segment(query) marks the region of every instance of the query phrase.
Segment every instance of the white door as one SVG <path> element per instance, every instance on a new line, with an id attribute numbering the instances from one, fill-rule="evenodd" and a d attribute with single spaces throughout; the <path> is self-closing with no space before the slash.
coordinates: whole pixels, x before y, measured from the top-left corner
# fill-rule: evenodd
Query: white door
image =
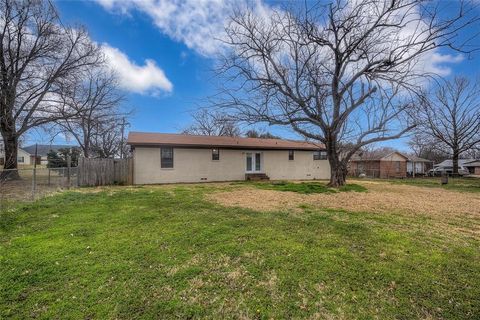
<path id="1" fill-rule="evenodd" d="M 262 162 L 261 155 L 263 155 L 259 152 L 247 152 L 246 155 L 246 172 L 248 173 L 252 173 L 261 172 L 262 170 Z"/>

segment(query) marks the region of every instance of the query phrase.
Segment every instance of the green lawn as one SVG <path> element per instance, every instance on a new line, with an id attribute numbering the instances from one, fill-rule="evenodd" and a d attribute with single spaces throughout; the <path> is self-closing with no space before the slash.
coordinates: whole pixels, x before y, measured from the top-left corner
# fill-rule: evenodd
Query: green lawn
<path id="1" fill-rule="evenodd" d="M 333 188 L 327 187 L 325 182 L 302 182 L 298 183 L 286 181 L 261 181 L 257 182 L 241 182 L 241 184 L 249 184 L 261 189 L 273 190 L 280 191 L 287 191 L 300 193 L 304 194 L 323 193 L 332 193 L 352 191 L 360 192 L 364 192 L 368 189 L 360 185 L 356 184 L 347 184 L 339 188 Z"/>
<path id="2" fill-rule="evenodd" d="M 226 208 L 204 201 L 204 194 L 237 186 L 211 185 L 130 188 L 113 188 L 100 192 L 68 192 L 0 213 L 0 318 L 80 319 L 239 318 L 264 319 L 304 318 L 385 319 L 478 319 L 480 312 L 480 239 L 471 233 L 458 231 L 468 229 L 472 221 L 466 219 L 453 221 L 450 229 L 438 228 L 434 217 L 393 214 L 356 213 L 302 206 L 302 212 L 258 212 L 237 208 Z"/>

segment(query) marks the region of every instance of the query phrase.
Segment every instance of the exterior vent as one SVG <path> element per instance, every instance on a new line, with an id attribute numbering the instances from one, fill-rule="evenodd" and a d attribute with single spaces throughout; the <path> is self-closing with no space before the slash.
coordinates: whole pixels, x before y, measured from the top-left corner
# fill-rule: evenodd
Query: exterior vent
<path id="1" fill-rule="evenodd" d="M 208 179 L 205 177 L 199 179 L 202 181 L 206 181 Z"/>

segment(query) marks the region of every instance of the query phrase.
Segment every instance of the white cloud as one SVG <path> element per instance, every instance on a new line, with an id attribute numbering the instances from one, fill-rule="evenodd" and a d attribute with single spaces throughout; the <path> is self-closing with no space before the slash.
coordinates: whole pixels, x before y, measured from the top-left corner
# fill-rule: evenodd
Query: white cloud
<path id="1" fill-rule="evenodd" d="M 105 10 L 127 14 L 133 10 L 141 12 L 150 17 L 155 25 L 162 33 L 177 41 L 181 42 L 191 49 L 202 55 L 209 57 L 214 56 L 224 48 L 223 44 L 218 40 L 224 38 L 224 29 L 230 15 L 235 8 L 245 7 L 247 5 L 254 10 L 255 14 L 261 19 L 266 21 L 270 20 L 272 14 L 271 7 L 260 0 L 96 0 Z M 418 69 L 423 69 L 424 72 L 432 72 L 445 76 L 451 73 L 451 69 L 444 64 L 459 63 L 463 57 L 459 56 L 442 55 L 436 49 L 425 54 L 418 65 Z M 425 28 L 424 24 L 409 25 L 401 31 L 400 38 L 392 39 L 392 43 L 399 43 L 418 33 L 417 28 Z M 348 10 L 355 7 L 358 0 L 353 0 L 350 7 L 344 8 Z M 372 16 L 378 11 L 377 7 L 372 7 Z M 410 15 L 419 15 L 416 11 Z"/>
<path id="2" fill-rule="evenodd" d="M 102 44 L 101 48 L 105 55 L 108 64 L 115 72 L 119 78 L 120 86 L 125 90 L 137 93 L 149 93 L 156 94 L 162 91 L 169 92 L 173 91 L 173 85 L 167 77 L 162 69 L 156 65 L 155 61 L 149 59 L 145 60 L 145 65 L 138 65 L 131 61 L 129 59 L 127 55 L 116 48 L 112 47 L 107 44 Z"/>
<path id="3" fill-rule="evenodd" d="M 432 73 L 444 77 L 449 76 L 452 72 L 452 68 L 445 64 L 458 64 L 464 60 L 464 56 L 460 54 L 455 55 L 445 54 L 440 54 L 437 49 L 436 51 L 429 53 L 423 60 L 422 58 L 423 70 L 426 72 Z"/>
<path id="4" fill-rule="evenodd" d="M 139 0 L 95 0 L 104 8 L 110 11 L 114 11 L 126 14 L 131 10 L 137 10 L 149 16 L 160 31 L 175 40 L 183 43 L 189 48 L 205 56 L 207 56 L 217 53 L 223 45 L 217 40 L 223 37 L 225 24 L 233 9 L 246 4 L 248 0 Z M 269 9 L 260 1 L 255 1 L 252 5 L 259 14 L 264 14 Z"/>

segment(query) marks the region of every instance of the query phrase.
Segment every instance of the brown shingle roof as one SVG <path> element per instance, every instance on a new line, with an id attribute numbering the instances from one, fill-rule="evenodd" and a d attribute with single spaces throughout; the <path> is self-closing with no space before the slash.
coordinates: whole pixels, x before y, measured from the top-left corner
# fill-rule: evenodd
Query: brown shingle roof
<path id="1" fill-rule="evenodd" d="M 394 153 L 396 153 L 402 156 L 403 157 L 408 159 L 408 157 L 407 157 L 401 153 L 396 151 L 386 150 L 378 149 L 380 150 L 366 151 L 365 151 L 361 153 L 354 154 L 354 156 L 352 156 L 351 161 L 377 161 L 382 159 Z"/>
<path id="2" fill-rule="evenodd" d="M 310 142 L 278 139 L 267 139 L 218 136 L 208 136 L 177 134 L 155 133 L 134 132 L 130 132 L 126 143 L 133 146 L 138 145 L 165 145 L 187 147 L 219 147 L 241 149 L 278 149 L 313 150 L 324 149 L 324 145 Z"/>
<path id="3" fill-rule="evenodd" d="M 480 167 L 480 160 L 476 160 L 475 162 L 475 160 L 470 162 L 464 163 L 465 168 L 466 167 Z"/>

